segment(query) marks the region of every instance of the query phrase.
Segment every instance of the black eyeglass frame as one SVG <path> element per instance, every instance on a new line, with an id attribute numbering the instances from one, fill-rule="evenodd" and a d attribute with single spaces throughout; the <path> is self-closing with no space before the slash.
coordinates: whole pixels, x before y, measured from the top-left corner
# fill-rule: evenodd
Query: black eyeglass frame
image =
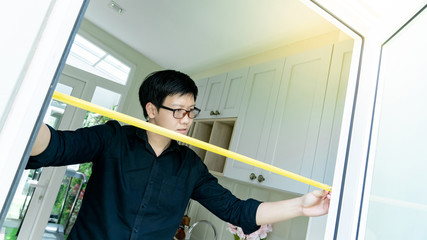
<path id="1" fill-rule="evenodd" d="M 173 117 L 177 119 L 181 119 L 185 117 L 186 115 L 191 119 L 193 119 L 197 117 L 201 110 L 199 108 L 195 107 L 194 108 L 190 110 L 182 109 L 173 109 L 162 105 L 159 107 L 173 112 Z M 177 117 L 176 116 L 176 112 L 178 111 L 185 111 L 181 118 Z M 194 114 L 193 118 L 192 116 L 191 118 L 190 113 Z M 196 111 L 198 112 L 195 112 Z"/>

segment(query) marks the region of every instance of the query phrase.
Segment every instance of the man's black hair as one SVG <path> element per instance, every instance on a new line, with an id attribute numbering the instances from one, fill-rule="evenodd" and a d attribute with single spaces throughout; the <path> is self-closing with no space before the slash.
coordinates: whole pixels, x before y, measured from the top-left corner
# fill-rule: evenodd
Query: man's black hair
<path id="1" fill-rule="evenodd" d="M 198 90 L 196 85 L 194 81 L 187 75 L 181 72 L 173 70 L 164 70 L 160 71 L 154 72 L 147 76 L 145 80 L 142 83 L 139 90 L 139 100 L 143 110 L 145 118 L 149 118 L 145 108 L 146 104 L 150 102 L 156 106 L 159 109 L 162 104 L 167 96 L 178 94 L 182 96 L 188 94 L 192 94 L 194 97 L 194 101 L 196 101 Z"/>

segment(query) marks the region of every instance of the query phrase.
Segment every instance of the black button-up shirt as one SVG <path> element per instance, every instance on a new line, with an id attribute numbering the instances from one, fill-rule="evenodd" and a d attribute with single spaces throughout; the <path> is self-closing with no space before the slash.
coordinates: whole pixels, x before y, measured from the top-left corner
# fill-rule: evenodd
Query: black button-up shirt
<path id="1" fill-rule="evenodd" d="M 143 239 L 168 240 L 172 239 L 184 214 L 187 203 L 190 198 L 196 200 L 216 215 L 225 221 L 242 227 L 247 234 L 260 228 L 255 223 L 256 211 L 260 202 L 253 199 L 243 200 L 238 199 L 228 190 L 219 185 L 217 179 L 209 173 L 206 167 L 194 151 L 173 141 L 170 145 L 160 156 L 156 156 L 148 141 L 146 131 L 132 126 L 121 126 L 117 121 L 111 121 L 106 124 L 89 128 L 84 128 L 74 131 L 56 131 L 51 128 L 51 140 L 48 147 L 42 154 L 30 158 L 26 168 L 38 168 L 44 166 L 59 166 L 93 161 L 92 175 L 88 183 L 79 215 L 68 239 Z"/>

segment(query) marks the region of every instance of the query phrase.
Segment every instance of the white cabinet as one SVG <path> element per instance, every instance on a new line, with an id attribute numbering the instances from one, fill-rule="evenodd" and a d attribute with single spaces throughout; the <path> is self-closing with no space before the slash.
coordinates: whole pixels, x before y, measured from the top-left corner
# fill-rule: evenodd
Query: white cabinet
<path id="1" fill-rule="evenodd" d="M 319 142 L 319 131 L 323 115 L 322 116 L 327 88 L 329 68 L 332 51 L 332 46 L 327 46 L 316 50 L 292 56 L 287 58 L 284 70 L 272 125 L 270 131 L 267 149 L 266 162 L 275 166 L 310 178 L 312 171 L 318 148 L 318 144 L 328 144 L 328 142 Z M 265 179 L 264 184 L 273 187 L 297 193 L 306 193 L 309 189 L 309 185 L 298 181 L 265 171 L 261 172 Z"/>
<path id="2" fill-rule="evenodd" d="M 215 117 L 214 113 L 215 111 L 219 111 L 219 104 L 221 100 L 224 88 L 227 75 L 228 74 L 220 74 L 222 75 L 218 75 L 211 77 L 207 78 L 206 88 L 203 99 L 202 103 L 198 106 L 201 110 L 201 111 L 198 117 L 199 119 L 204 118 L 212 118 L 214 115 Z"/>
<path id="3" fill-rule="evenodd" d="M 257 159 L 265 159 L 266 152 L 270 129 L 272 123 L 276 101 L 279 89 L 284 63 L 284 59 L 273 61 L 250 67 L 243 96 L 242 103 L 234 131 L 232 141 L 230 146 L 230 150 Z M 254 173 L 258 175 L 260 170 L 248 165 L 231 159 L 227 159 L 224 175 L 239 180 L 248 181 L 250 173 Z"/>
<path id="4" fill-rule="evenodd" d="M 313 167 L 311 178 L 329 185 L 332 185 L 335 168 L 338 146 L 340 132 L 346 94 L 353 48 L 353 40 L 349 40 L 334 45 L 334 47 L 329 74 L 327 91 L 325 97 L 325 101 L 323 109 L 323 115 L 319 133 L 319 142 L 317 145 L 316 155 Z M 311 187 L 310 190 L 315 188 Z"/>
<path id="5" fill-rule="evenodd" d="M 205 79 L 202 79 L 195 81 L 196 85 L 198 89 L 198 94 L 195 105 L 196 107 L 200 108 L 202 105 L 204 98 L 207 86 L 208 80 L 208 78 L 203 78 Z"/>
<path id="6" fill-rule="evenodd" d="M 347 80 L 351 57 L 352 41 L 341 44 L 332 45 L 288 57 L 284 60 L 279 60 L 251 67 L 249 72 L 241 109 L 235 126 L 234 135 L 230 146 L 231 150 L 278 167 L 321 182 L 331 183 L 335 161 L 336 152 Z M 224 175 L 231 178 L 297 193 L 305 193 L 311 190 L 309 185 L 232 160 L 227 159 Z M 250 180 L 251 172 L 255 178 Z"/>
<path id="7" fill-rule="evenodd" d="M 211 77 L 207 80 L 203 79 L 202 81 L 207 81 L 203 96 L 203 100 L 200 105 L 196 104 L 201 110 L 198 119 L 209 118 L 222 118 L 237 117 L 241 102 L 241 98 L 245 84 L 248 68 L 244 68 L 239 70 Z M 203 82 L 198 83 L 204 87 Z"/>

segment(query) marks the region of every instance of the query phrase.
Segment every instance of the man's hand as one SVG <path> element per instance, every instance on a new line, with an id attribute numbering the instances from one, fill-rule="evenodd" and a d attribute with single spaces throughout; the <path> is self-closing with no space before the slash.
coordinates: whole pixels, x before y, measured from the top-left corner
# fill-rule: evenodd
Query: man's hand
<path id="1" fill-rule="evenodd" d="M 256 221 L 258 225 L 262 225 L 272 223 L 288 220 L 300 216 L 309 216 L 311 217 L 320 216 L 328 213 L 330 201 L 331 196 L 329 192 L 322 190 L 316 190 L 299 197 L 281 201 L 271 202 L 265 202 L 261 203 L 257 210 Z"/>
<path id="2" fill-rule="evenodd" d="M 308 216 L 313 217 L 320 216 L 328 213 L 330 203 L 331 193 L 327 191 L 323 190 L 316 190 L 302 196 L 301 198 L 301 202 L 302 212 L 304 216 Z"/>

